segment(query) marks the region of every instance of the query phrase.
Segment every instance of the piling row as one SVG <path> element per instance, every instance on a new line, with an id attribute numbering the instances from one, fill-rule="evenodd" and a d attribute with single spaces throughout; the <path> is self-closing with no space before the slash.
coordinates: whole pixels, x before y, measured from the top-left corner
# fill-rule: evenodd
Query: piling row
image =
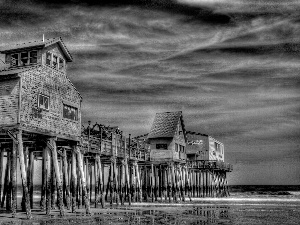
<path id="1" fill-rule="evenodd" d="M 229 195 L 226 177 L 226 171 L 189 167 L 187 163 L 179 162 L 153 162 L 131 156 L 131 145 L 128 145 L 129 153 L 122 156 L 114 154 L 117 150 L 111 145 L 111 156 L 88 152 L 82 152 L 81 147 L 75 143 L 65 147 L 59 146 L 56 138 L 45 138 L 39 142 L 39 150 L 30 148 L 23 144 L 22 131 L 10 134 L 13 141 L 11 146 L 1 147 L 0 158 L 0 199 L 1 207 L 5 207 L 15 217 L 17 206 L 17 161 L 19 161 L 23 190 L 23 195 L 20 208 L 26 213 L 28 219 L 32 219 L 31 210 L 38 207 L 47 215 L 51 215 L 53 209 L 59 209 L 60 216 L 64 216 L 66 209 L 74 213 L 78 209 L 85 208 L 87 214 L 91 214 L 90 205 L 103 208 L 108 204 L 124 205 L 126 203 L 149 201 L 153 202 L 158 201 L 176 202 L 189 200 L 193 198 L 210 197 L 223 197 Z M 34 190 L 35 164 L 36 160 L 41 160 L 42 176 L 39 207 L 34 202 Z M 4 183 L 2 183 L 2 175 L 4 175 Z M 6 164 L 3 163 L 6 156 Z"/>

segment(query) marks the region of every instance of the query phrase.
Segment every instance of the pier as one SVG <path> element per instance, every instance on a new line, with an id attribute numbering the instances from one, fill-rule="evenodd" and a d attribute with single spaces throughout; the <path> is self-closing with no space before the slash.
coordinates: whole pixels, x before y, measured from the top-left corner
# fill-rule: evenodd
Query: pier
<path id="1" fill-rule="evenodd" d="M 157 113 L 149 133 L 135 137 L 123 135 L 123 131 L 116 127 L 112 127 L 98 123 L 90 123 L 84 127 L 81 121 L 81 104 L 83 99 L 67 76 L 67 62 L 71 63 L 73 58 L 60 37 L 50 40 L 27 43 L 11 46 L 1 50 L 0 54 L 5 54 L 5 60 L 7 67 L 0 71 L 0 196 L 1 206 L 15 216 L 17 208 L 21 208 L 26 214 L 28 219 L 32 219 L 34 180 L 37 170 L 41 173 L 40 205 L 39 209 L 47 215 L 51 215 L 51 211 L 55 208 L 59 209 L 60 216 L 64 216 L 67 209 L 73 213 L 79 209 L 84 208 L 87 215 L 91 215 L 91 206 L 104 208 L 108 205 L 129 205 L 133 202 L 152 201 L 163 201 L 170 202 L 189 201 L 193 198 L 218 197 L 225 197 L 229 195 L 226 173 L 232 172 L 232 165 L 224 162 L 224 145 L 208 135 L 187 131 L 184 124 L 182 111 Z M 17 204 L 17 173 L 21 174 L 22 191 L 23 195 L 22 202 Z"/>

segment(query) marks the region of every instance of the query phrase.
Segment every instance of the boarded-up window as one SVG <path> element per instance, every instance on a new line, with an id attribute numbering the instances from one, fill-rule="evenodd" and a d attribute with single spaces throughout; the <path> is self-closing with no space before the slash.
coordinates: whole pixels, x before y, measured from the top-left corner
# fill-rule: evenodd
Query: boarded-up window
<path id="1" fill-rule="evenodd" d="M 63 117 L 69 119 L 77 121 L 78 119 L 78 109 L 74 107 L 69 105 L 63 104 Z"/>
<path id="2" fill-rule="evenodd" d="M 42 109 L 49 110 L 49 96 L 43 95 L 44 94 L 39 94 L 38 97 L 38 107 Z"/>
<path id="3" fill-rule="evenodd" d="M 163 149 L 167 150 L 167 144 L 156 144 L 156 149 Z"/>
<path id="4" fill-rule="evenodd" d="M 17 52 L 16 54 L 12 54 L 11 57 L 11 66 L 18 66 L 19 64 L 19 55 Z"/>

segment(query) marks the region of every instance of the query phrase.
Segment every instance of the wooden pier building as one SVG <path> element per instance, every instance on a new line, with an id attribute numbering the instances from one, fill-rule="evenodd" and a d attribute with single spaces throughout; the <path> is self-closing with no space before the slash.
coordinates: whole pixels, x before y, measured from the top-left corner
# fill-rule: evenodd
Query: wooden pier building
<path id="1" fill-rule="evenodd" d="M 135 137 L 125 137 L 119 127 L 112 127 L 98 123 L 84 127 L 81 122 L 81 109 L 82 97 L 70 81 L 67 75 L 67 63 L 72 62 L 72 57 L 61 38 L 16 45 L 0 50 L 0 54 L 5 54 L 6 67 L 0 71 L 0 206 L 4 207 L 15 215 L 17 207 L 17 171 L 21 171 L 23 198 L 19 205 L 26 212 L 28 219 L 32 218 L 34 178 L 37 174 L 41 176 L 41 186 L 40 209 L 51 216 L 51 210 L 58 207 L 61 216 L 65 215 L 65 209 L 73 212 L 84 206 L 87 214 L 90 214 L 90 205 L 105 207 L 106 202 L 113 204 L 121 204 L 139 201 L 184 201 L 193 197 L 222 196 L 228 195 L 226 172 L 232 171 L 232 166 L 224 162 L 224 145 L 209 136 L 186 131 L 182 111 L 157 113 L 149 133 Z M 41 165 L 41 169 L 36 170 L 37 160 Z M 20 169 L 16 168 L 19 163 Z"/>

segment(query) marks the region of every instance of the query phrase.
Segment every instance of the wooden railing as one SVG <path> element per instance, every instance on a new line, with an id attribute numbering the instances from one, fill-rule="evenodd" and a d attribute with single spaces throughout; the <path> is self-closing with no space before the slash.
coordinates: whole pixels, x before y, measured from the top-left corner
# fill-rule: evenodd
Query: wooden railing
<path id="1" fill-rule="evenodd" d="M 114 156 L 118 157 L 123 158 L 126 156 L 132 160 L 149 160 L 150 156 L 148 150 L 146 149 L 144 144 L 137 142 L 131 141 L 131 145 L 129 146 L 124 137 L 114 135 L 109 139 L 102 139 L 102 141 L 99 137 L 92 135 L 82 135 L 81 145 L 81 149 L 83 153 L 99 153 L 103 156 Z"/>
<path id="2" fill-rule="evenodd" d="M 220 170 L 229 171 L 229 172 L 233 170 L 233 165 L 221 161 L 217 161 L 199 160 L 190 160 L 188 161 L 187 162 L 187 166 L 190 168 L 208 169 Z"/>

